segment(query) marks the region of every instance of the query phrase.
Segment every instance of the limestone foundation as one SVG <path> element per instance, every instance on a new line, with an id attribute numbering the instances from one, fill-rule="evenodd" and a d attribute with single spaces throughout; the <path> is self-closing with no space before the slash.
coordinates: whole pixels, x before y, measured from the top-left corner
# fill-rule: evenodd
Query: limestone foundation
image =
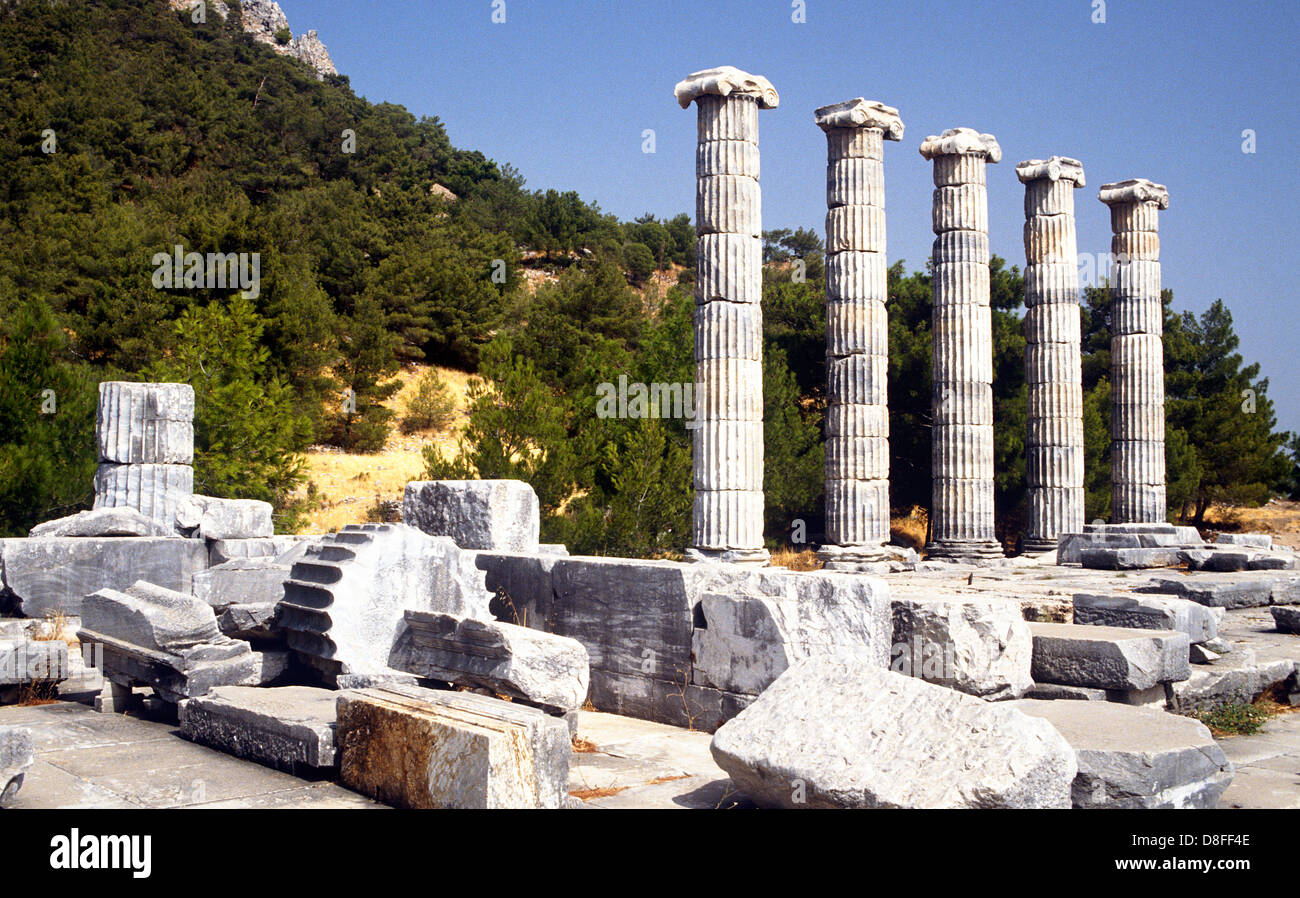
<path id="1" fill-rule="evenodd" d="M 1111 523 L 1163 523 L 1166 519 L 1164 380 L 1162 336 L 1163 329 L 1158 234 L 1158 211 L 1169 207 L 1168 189 L 1145 179 L 1132 179 L 1101 186 L 1099 199 L 1110 207 L 1114 264 L 1111 355 Z"/>
<path id="2" fill-rule="evenodd" d="M 1029 160 L 1016 166 L 1017 176 L 1025 186 L 1026 318 L 1026 378 L 1029 395 L 1026 452 L 1030 512 L 1023 545 L 1027 553 L 1055 550 L 1059 534 L 1082 532 L 1084 521 L 1084 453 L 1082 411 L 1080 312 L 1078 302 L 1077 245 L 1072 191 L 1085 185 L 1083 166 L 1076 160 L 1055 155 L 1046 160 Z"/>
<path id="3" fill-rule="evenodd" d="M 828 143 L 826 248 L 828 421 L 826 440 L 826 541 L 819 553 L 828 568 L 848 568 L 889 560 L 890 554 L 884 547 L 890 536 L 888 410 L 887 401 L 888 335 L 883 166 L 883 141 L 902 139 L 904 127 L 896 109 L 860 98 L 816 109 L 815 121 L 826 133 Z"/>
<path id="4" fill-rule="evenodd" d="M 688 559 L 766 563 L 768 555 L 763 542 L 763 448 L 761 330 L 762 263 L 757 110 L 777 107 L 779 95 L 767 80 L 729 66 L 693 73 L 675 87 L 675 97 L 683 109 L 696 102 L 698 119 L 696 214 L 697 246 L 695 349 L 697 391 L 693 462 L 694 487 L 693 534 Z"/>
<path id="5" fill-rule="evenodd" d="M 932 558 L 965 561 L 1002 556 L 1003 552 L 994 530 L 993 428 L 992 411 L 992 354 L 986 164 L 1001 161 L 1001 150 L 994 136 L 958 127 L 925 139 L 919 148 L 923 157 L 934 162 L 933 229 L 937 236 L 933 246 L 933 395 L 931 543 L 927 547 Z"/>

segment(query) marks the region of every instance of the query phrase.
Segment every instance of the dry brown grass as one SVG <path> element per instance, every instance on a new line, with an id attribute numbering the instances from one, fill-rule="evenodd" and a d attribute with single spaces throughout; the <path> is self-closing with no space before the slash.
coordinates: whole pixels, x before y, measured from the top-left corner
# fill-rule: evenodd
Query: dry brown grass
<path id="1" fill-rule="evenodd" d="M 1226 532 L 1259 532 L 1273 535 L 1275 543 L 1292 548 L 1300 548 L 1300 501 L 1274 500 L 1261 507 L 1253 508 L 1214 506 L 1207 510 L 1205 518 L 1205 527 L 1211 530 Z"/>
<path id="2" fill-rule="evenodd" d="M 806 549 L 797 551 L 792 549 L 784 548 L 777 550 L 771 554 L 770 565 L 783 567 L 796 571 L 813 571 L 821 569 L 823 564 L 814 550 Z"/>
<path id="3" fill-rule="evenodd" d="M 598 751 L 598 745 L 583 737 L 575 735 L 571 740 L 572 750 L 576 753 L 593 753 Z"/>
<path id="4" fill-rule="evenodd" d="M 892 542 L 919 550 L 923 548 L 926 542 L 928 529 L 928 513 L 926 509 L 920 506 L 913 506 L 908 515 L 891 518 L 890 529 Z"/>
<path id="5" fill-rule="evenodd" d="M 395 425 L 383 451 L 371 454 L 356 454 L 334 451 L 321 447 L 306 453 L 308 479 L 316 487 L 320 500 L 319 506 L 309 514 L 306 532 L 334 532 L 345 525 L 365 522 L 376 505 L 383 501 L 400 501 L 407 482 L 419 479 L 424 469 L 423 448 L 431 443 L 448 456 L 455 454 L 459 437 L 465 427 L 468 385 L 471 374 L 438 366 L 437 371 L 447 384 L 455 402 L 455 417 L 449 429 L 437 434 L 423 431 L 403 435 Z M 402 415 L 407 399 L 414 393 L 419 376 L 431 366 L 409 364 L 397 376 L 403 387 L 383 404 Z"/>
<path id="6" fill-rule="evenodd" d="M 36 706 L 54 704 L 59 703 L 57 683 L 50 681 L 27 682 L 20 686 L 18 698 L 15 704 L 19 706 Z"/>
<path id="7" fill-rule="evenodd" d="M 31 640 L 36 641 L 62 641 L 71 646 L 79 646 L 75 631 L 70 629 L 68 616 L 60 610 L 49 610 L 42 621 L 31 630 Z"/>
<path id="8" fill-rule="evenodd" d="M 570 791 L 570 795 L 583 801 L 615 795 L 629 788 L 628 786 L 616 786 L 616 787 L 582 788 Z"/>

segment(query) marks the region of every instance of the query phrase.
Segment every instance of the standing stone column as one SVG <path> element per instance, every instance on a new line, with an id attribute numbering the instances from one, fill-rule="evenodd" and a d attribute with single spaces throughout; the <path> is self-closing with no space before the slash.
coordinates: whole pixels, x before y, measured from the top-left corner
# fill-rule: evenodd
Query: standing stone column
<path id="1" fill-rule="evenodd" d="M 1164 380 L 1162 335 L 1163 327 L 1158 231 L 1158 211 L 1169 207 L 1168 189 L 1143 178 L 1102 185 L 1098 198 L 1110 208 L 1113 235 L 1112 244 L 1115 274 L 1112 282 L 1111 399 L 1111 435 L 1112 523 L 1164 523 L 1166 519 Z"/>
<path id="2" fill-rule="evenodd" d="M 883 169 L 883 141 L 903 139 L 904 127 L 896 109 L 860 98 L 816 109 L 815 121 L 826 133 L 828 143 L 826 249 L 828 419 L 826 439 L 826 543 L 818 553 L 829 569 L 853 569 L 889 560 L 890 514 L 887 377 L 888 363 L 887 272 Z"/>
<path id="3" fill-rule="evenodd" d="M 693 537 L 688 559 L 765 563 L 770 555 L 764 547 L 762 344 L 761 306 L 762 262 L 757 110 L 777 107 L 779 95 L 767 79 L 728 66 L 694 73 L 675 86 L 675 97 L 683 109 L 696 102 L 698 119 L 696 227 L 697 231 L 694 333 L 697 389 L 693 461 L 694 488 Z"/>
<path id="4" fill-rule="evenodd" d="M 99 463 L 95 477 L 94 508 L 128 506 L 166 525 L 175 526 L 175 511 L 193 492 L 193 440 L 194 392 L 189 384 L 161 383 L 100 382 L 96 426 Z"/>
<path id="5" fill-rule="evenodd" d="M 992 390 L 992 352 L 986 163 L 1001 161 L 1001 150 L 994 136 L 958 127 L 925 139 L 920 146 L 921 156 L 934 162 L 933 229 L 937 236 L 933 246 L 933 393 L 931 541 L 927 548 L 932 559 L 971 561 L 1004 555 L 994 531 L 994 498 Z"/>
<path id="6" fill-rule="evenodd" d="M 1028 416 L 1026 454 L 1029 501 L 1029 519 L 1024 541 L 1025 552 L 1054 551 L 1060 533 L 1082 533 L 1084 521 L 1084 445 L 1082 416 L 1081 335 L 1073 190 L 1085 186 L 1084 170 L 1079 160 L 1053 155 L 1049 160 L 1029 160 L 1016 166 L 1017 178 L 1026 185 L 1024 242 L 1026 255 L 1025 286 L 1027 311 L 1025 321 Z"/>

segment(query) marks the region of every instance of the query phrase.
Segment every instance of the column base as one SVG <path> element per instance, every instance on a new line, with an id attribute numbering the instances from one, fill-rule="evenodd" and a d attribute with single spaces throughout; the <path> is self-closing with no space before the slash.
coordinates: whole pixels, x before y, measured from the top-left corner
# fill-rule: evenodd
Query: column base
<path id="1" fill-rule="evenodd" d="M 1054 551 L 1058 548 L 1058 540 L 1035 537 L 1027 537 L 1022 540 L 1022 554 L 1039 554 Z"/>
<path id="2" fill-rule="evenodd" d="M 928 560 L 948 561 L 956 563 L 973 562 L 1005 558 L 1005 553 L 1001 544 L 994 540 L 946 540 L 933 542 L 927 545 Z"/>
<path id="3" fill-rule="evenodd" d="M 888 545 L 862 545 L 844 546 L 829 544 L 819 547 L 817 554 L 823 565 L 822 570 L 869 573 L 887 573 L 914 570 L 918 557 L 915 551 L 904 547 Z"/>
<path id="4" fill-rule="evenodd" d="M 767 565 L 770 559 L 770 553 L 765 549 L 719 549 L 691 547 L 685 550 L 685 560 L 694 563 L 729 563 Z"/>

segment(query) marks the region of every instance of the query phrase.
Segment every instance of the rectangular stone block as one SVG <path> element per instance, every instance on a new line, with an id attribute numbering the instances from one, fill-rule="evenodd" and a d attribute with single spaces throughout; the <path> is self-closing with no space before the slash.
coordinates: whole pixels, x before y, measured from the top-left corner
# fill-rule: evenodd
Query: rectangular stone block
<path id="1" fill-rule="evenodd" d="M 1170 630 L 1142 630 L 1126 628 L 1049 623 L 1029 623 L 1033 639 L 1032 677 L 1037 682 L 1120 690 L 1145 690 L 1162 683 L 1184 680 L 1190 676 L 1189 639 L 1185 632 Z"/>
<path id="2" fill-rule="evenodd" d="M 570 739 L 567 723 L 537 709 L 469 693 L 448 693 L 414 687 L 373 687 L 341 694 L 338 699 L 337 734 L 341 781 L 351 789 L 402 808 L 548 808 L 564 808 L 568 791 Z"/>
<path id="3" fill-rule="evenodd" d="M 1222 609 L 1212 608 L 1181 598 L 1151 594 L 1100 594 L 1076 593 L 1073 598 L 1074 623 L 1140 629 L 1175 630 L 1187 633 L 1191 644 L 1200 644 L 1217 637 L 1218 622 L 1224 617 Z"/>
<path id="4" fill-rule="evenodd" d="M 156 538 L 74 538 L 0 539 L 0 564 L 5 585 L 17 596 L 25 616 L 40 618 L 53 611 L 72 616 L 80 615 L 83 597 L 102 588 L 124 589 L 139 579 L 184 593 L 191 592 L 193 575 L 207 567 L 207 549 L 203 541 L 176 537 Z"/>
<path id="5" fill-rule="evenodd" d="M 415 481 L 407 484 L 403 499 L 402 514 L 404 523 L 431 535 L 451 537 L 461 549 L 525 552 L 536 551 L 539 543 L 540 513 L 537 496 L 530 484 L 515 480 L 451 480 L 445 481 Z"/>
<path id="6" fill-rule="evenodd" d="M 185 700 L 179 704 L 179 720 L 182 733 L 189 739 L 235 756 L 249 759 L 291 773 L 301 772 L 303 768 L 328 769 L 336 766 L 335 736 L 336 706 L 339 693 L 333 690 L 302 686 L 289 686 L 265 688 L 244 686 L 219 686 L 206 695 Z"/>

